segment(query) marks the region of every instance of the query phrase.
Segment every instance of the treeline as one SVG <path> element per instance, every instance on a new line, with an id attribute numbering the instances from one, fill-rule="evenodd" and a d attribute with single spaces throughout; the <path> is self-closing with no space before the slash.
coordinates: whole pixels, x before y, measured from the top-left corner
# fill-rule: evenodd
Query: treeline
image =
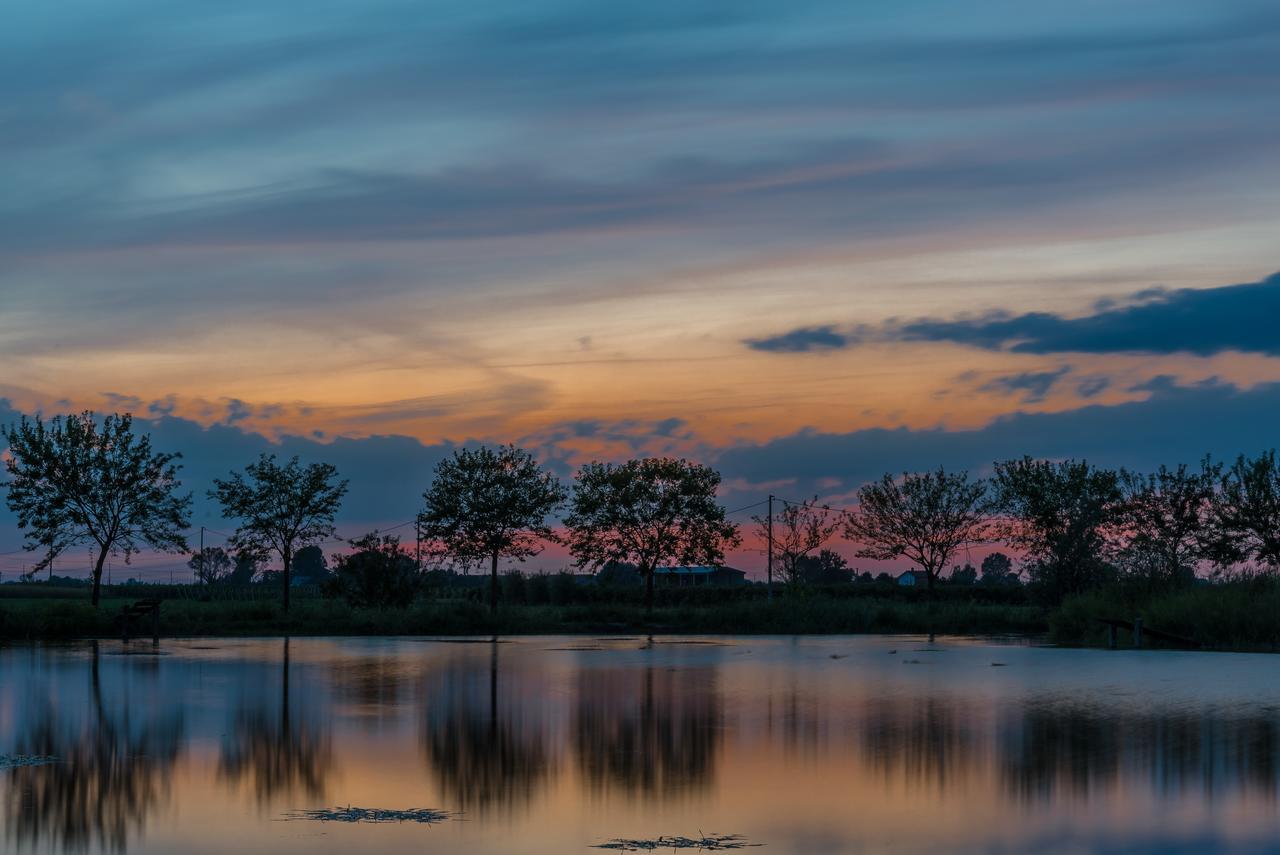
<path id="1" fill-rule="evenodd" d="M 721 475 L 709 467 L 682 459 L 654 458 L 582 465 L 568 486 L 538 464 L 530 451 L 506 445 L 459 450 L 438 464 L 415 521 L 420 534 L 410 546 L 394 535 L 374 532 L 352 540 L 329 574 L 318 544 L 331 540 L 347 485 L 331 464 L 279 460 L 268 454 L 216 480 L 209 494 L 235 526 L 226 546 L 199 550 L 190 563 L 197 577 L 206 582 L 252 578 L 265 560 L 278 560 L 283 609 L 287 610 L 294 572 L 322 581 L 325 593 L 359 606 L 401 606 L 409 604 L 442 568 L 482 566 L 489 571 L 488 605 L 495 610 L 500 597 L 499 562 L 528 559 L 553 541 L 566 545 L 577 568 L 595 571 L 626 564 L 643 578 L 645 606 L 653 606 L 655 570 L 668 565 L 717 565 L 742 536 L 716 498 Z M 1011 460 L 997 463 L 989 480 L 941 469 L 885 477 L 859 488 L 853 510 L 839 509 L 811 500 L 783 503 L 778 513 L 753 519 L 774 573 L 790 587 L 840 578 L 844 560 L 824 546 L 839 535 L 855 543 L 859 558 L 909 561 L 920 567 L 929 592 L 956 557 L 975 546 L 1002 542 L 1018 555 L 1034 595 L 1048 604 L 1119 581 L 1155 592 L 1191 586 L 1203 572 L 1225 577 L 1280 569 L 1280 471 L 1273 451 L 1226 466 L 1209 460 L 1147 474 L 1099 468 L 1082 461 Z M 149 436 L 135 432 L 131 415 L 80 415 L 27 419 L 6 427 L 7 501 L 42 569 L 69 547 L 89 543 L 95 548 L 91 601 L 99 603 L 103 565 L 110 554 L 128 557 L 142 549 L 186 553 L 192 495 L 181 491 L 179 454 L 153 450 Z M 992 576 L 1008 579 L 1015 570 L 1006 560 L 990 562 Z"/>

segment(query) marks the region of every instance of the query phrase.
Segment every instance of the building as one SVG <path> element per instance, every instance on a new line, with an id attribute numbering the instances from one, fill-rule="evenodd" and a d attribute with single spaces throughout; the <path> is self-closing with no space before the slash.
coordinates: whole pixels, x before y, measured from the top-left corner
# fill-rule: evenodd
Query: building
<path id="1" fill-rule="evenodd" d="M 907 570 L 900 574 L 896 579 L 896 584 L 905 587 L 927 587 L 928 583 L 928 575 L 926 571 L 920 570 Z"/>
<path id="2" fill-rule="evenodd" d="M 724 586 L 735 586 L 745 584 L 746 575 L 744 571 L 729 567 L 719 566 L 676 566 L 655 568 L 655 584 L 662 584 L 674 586 L 692 586 L 701 585 Z"/>

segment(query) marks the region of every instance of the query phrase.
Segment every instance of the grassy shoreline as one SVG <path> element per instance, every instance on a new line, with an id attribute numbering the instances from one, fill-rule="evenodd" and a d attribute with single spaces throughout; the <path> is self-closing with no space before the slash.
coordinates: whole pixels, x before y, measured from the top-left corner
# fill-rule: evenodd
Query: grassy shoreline
<path id="1" fill-rule="evenodd" d="M 870 590 L 854 595 L 813 592 L 798 596 L 727 596 L 710 592 L 668 596 L 650 615 L 635 597 L 602 598 L 592 593 L 568 602 L 505 602 L 494 616 L 477 597 L 425 598 L 404 609 L 357 608 L 318 596 L 298 597 L 287 616 L 273 596 L 248 599 L 202 599 L 167 596 L 163 590 L 110 590 L 96 611 L 80 589 L 5 590 L 0 596 L 0 640 L 40 640 L 119 637 L 121 608 L 144 596 L 165 596 L 159 627 L 161 637 L 332 636 L 425 636 L 652 633 L 770 635 L 901 633 L 1040 637 L 1061 646 L 1107 646 L 1108 634 L 1103 618 L 1129 620 L 1140 615 L 1147 627 L 1186 638 L 1203 649 L 1266 652 L 1280 651 L 1280 583 L 1266 579 L 1196 587 L 1161 593 L 1144 593 L 1115 588 L 1071 597 L 1051 608 L 1010 593 L 940 591 L 935 599 L 887 590 Z M 150 617 L 143 617 L 133 627 L 134 637 L 150 637 Z M 1118 632 L 1119 647 L 1131 646 L 1131 632 Z M 1170 646 L 1149 639 L 1144 647 Z"/>
<path id="2" fill-rule="evenodd" d="M 160 632 L 161 637 L 311 635 L 341 636 L 422 635 L 672 633 L 709 634 L 833 634 L 906 633 L 1039 635 L 1049 630 L 1044 611 L 1035 607 L 971 603 L 911 603 L 870 598 L 842 600 L 745 601 L 706 605 L 659 606 L 650 617 L 641 606 L 631 604 L 583 603 L 559 605 L 505 605 L 494 617 L 485 606 L 464 600 L 425 601 L 405 609 L 356 609 L 339 602 L 317 599 L 295 602 L 287 617 L 274 602 L 231 602 L 167 601 L 161 609 Z M 55 598 L 0 600 L 0 638 L 15 640 L 119 637 L 118 614 L 132 599 L 106 598 L 97 611 L 86 602 Z M 151 635 L 150 617 L 138 620 L 132 630 L 136 638 Z"/>

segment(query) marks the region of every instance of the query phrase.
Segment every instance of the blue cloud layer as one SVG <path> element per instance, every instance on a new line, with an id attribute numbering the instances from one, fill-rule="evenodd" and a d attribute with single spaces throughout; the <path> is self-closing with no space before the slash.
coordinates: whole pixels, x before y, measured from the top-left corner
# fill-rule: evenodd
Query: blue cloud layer
<path id="1" fill-rule="evenodd" d="M 850 490 L 887 472 L 915 471 L 937 465 L 986 473 L 993 461 L 1026 455 L 1045 458 L 1083 457 L 1099 465 L 1149 469 L 1164 463 L 1195 462 L 1207 453 L 1223 460 L 1277 446 L 1278 438 L 1273 424 L 1280 413 L 1280 383 L 1264 384 L 1245 391 L 1219 381 L 1183 387 L 1164 377 L 1147 384 L 1148 399 L 1113 406 L 1093 405 L 1058 413 L 1013 413 L 976 430 L 867 429 L 846 433 L 803 432 L 769 442 L 731 449 L 719 454 L 716 461 L 728 477 L 761 484 L 793 480 L 796 495 Z"/>
<path id="2" fill-rule="evenodd" d="M 1183 352 L 1203 356 L 1231 350 L 1280 356 L 1280 338 L 1277 334 L 1277 321 L 1280 317 L 1280 272 L 1259 282 L 1203 289 L 1160 290 L 1145 292 L 1143 301 L 1135 305 L 1106 309 L 1075 319 L 1044 313 L 945 321 L 920 320 L 902 324 L 889 333 L 907 341 L 949 341 L 985 348 L 1037 354 L 1071 352 L 1100 353 L 1138 352 L 1167 354 Z"/>

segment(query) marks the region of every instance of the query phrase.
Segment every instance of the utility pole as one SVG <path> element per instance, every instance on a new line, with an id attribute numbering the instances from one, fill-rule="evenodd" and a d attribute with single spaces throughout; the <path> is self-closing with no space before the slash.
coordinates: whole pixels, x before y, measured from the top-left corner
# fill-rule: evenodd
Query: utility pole
<path id="1" fill-rule="evenodd" d="M 51 585 L 52 582 L 53 558 L 54 558 L 52 538 L 49 544 L 48 569 L 48 580 Z"/>
<path id="2" fill-rule="evenodd" d="M 206 557 L 204 543 L 205 526 L 202 525 L 200 529 L 200 547 L 199 562 L 195 570 L 197 583 L 199 580 L 199 571 L 205 568 Z"/>
<path id="3" fill-rule="evenodd" d="M 767 599 L 771 600 L 773 591 L 772 587 L 773 567 L 773 557 L 774 553 L 773 542 L 773 505 L 774 497 L 771 493 L 768 497 L 767 524 Z"/>
<path id="4" fill-rule="evenodd" d="M 420 517 L 415 517 L 415 540 L 416 558 L 417 571 L 420 576 L 422 572 L 421 539 L 420 522 Z"/>

